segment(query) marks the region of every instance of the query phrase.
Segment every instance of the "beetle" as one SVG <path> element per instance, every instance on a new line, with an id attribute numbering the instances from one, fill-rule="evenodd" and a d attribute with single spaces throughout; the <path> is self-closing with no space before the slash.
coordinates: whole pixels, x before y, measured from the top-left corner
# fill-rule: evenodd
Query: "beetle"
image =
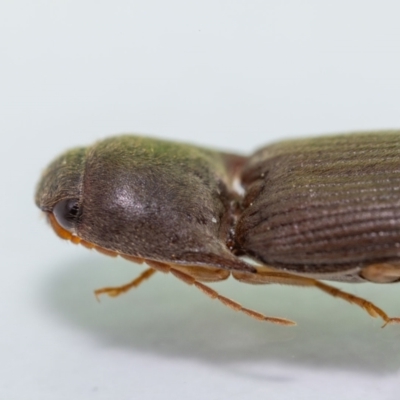
<path id="1" fill-rule="evenodd" d="M 138 285 L 157 271 L 169 273 L 234 309 L 257 319 L 283 325 L 295 325 L 293 321 L 284 318 L 270 317 L 244 307 L 209 288 L 205 283 L 225 280 L 230 276 L 241 282 L 252 284 L 266 284 L 273 283 L 313 287 L 361 307 L 374 317 L 380 317 L 387 324 L 400 322 L 400 318 L 391 318 L 373 303 L 328 285 L 320 280 L 355 282 L 391 283 L 400 281 L 400 131 L 355 133 L 284 141 L 263 147 L 248 157 L 175 142 L 130 135 L 112 137 L 98 142 L 91 146 L 72 149 L 55 159 L 43 173 L 36 190 L 35 203 L 46 215 L 56 234 L 62 238 L 112 256 L 119 256 L 138 263 L 146 263 L 149 268 L 133 281 L 120 287 L 108 287 L 95 291 L 96 295 L 105 294 L 117 296 Z M 246 262 L 243 257 L 251 258 L 255 263 Z"/>

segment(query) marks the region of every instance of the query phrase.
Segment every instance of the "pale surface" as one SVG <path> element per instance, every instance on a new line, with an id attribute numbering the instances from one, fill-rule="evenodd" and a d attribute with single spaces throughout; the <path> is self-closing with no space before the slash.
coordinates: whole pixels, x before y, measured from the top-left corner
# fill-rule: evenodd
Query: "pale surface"
<path id="1" fill-rule="evenodd" d="M 223 307 L 169 276 L 156 276 L 140 288 L 118 299 L 103 298 L 99 305 L 91 292 L 100 286 L 125 283 L 140 273 L 142 267 L 96 254 L 57 239 L 33 205 L 33 191 L 41 170 L 51 159 L 66 148 L 90 143 L 109 134 L 134 131 L 244 152 L 271 141 L 286 137 L 359 129 L 400 128 L 399 98 L 400 88 L 400 7 L 397 2 L 340 1 L 336 3 L 256 1 L 201 1 L 194 5 L 185 1 L 89 2 L 3 1 L 0 6 L 0 78 L 1 186 L 2 223 L 0 233 L 1 262 L 0 398 L 9 400 L 172 399 L 371 399 L 390 400 L 398 398 L 400 375 L 400 325 L 380 329 L 381 322 L 370 318 L 359 309 L 311 290 L 268 286 L 254 287 L 232 282 L 215 285 L 222 293 L 264 313 L 296 319 L 299 327 L 285 328 L 257 322 Z M 400 315 L 400 285 L 339 285 L 345 289 L 375 301 L 391 315 Z"/>

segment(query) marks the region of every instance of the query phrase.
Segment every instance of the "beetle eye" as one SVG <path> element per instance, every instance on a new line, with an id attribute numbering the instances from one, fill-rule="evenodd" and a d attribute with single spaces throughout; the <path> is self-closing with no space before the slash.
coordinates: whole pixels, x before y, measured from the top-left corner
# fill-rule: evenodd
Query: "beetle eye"
<path id="1" fill-rule="evenodd" d="M 57 203 L 53 209 L 53 213 L 58 223 L 65 229 L 71 232 L 75 232 L 76 225 L 81 215 L 81 211 L 79 208 L 78 199 L 66 199 Z"/>

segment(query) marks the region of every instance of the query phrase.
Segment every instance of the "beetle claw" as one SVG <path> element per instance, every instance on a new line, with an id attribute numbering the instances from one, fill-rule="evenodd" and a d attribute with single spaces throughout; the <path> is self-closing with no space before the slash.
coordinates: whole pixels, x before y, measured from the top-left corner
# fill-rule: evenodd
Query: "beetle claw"
<path id="1" fill-rule="evenodd" d="M 385 322 L 383 326 L 380 328 L 384 328 L 388 325 L 393 324 L 400 324 L 400 318 L 398 317 L 394 317 L 390 318 L 386 321 Z"/>

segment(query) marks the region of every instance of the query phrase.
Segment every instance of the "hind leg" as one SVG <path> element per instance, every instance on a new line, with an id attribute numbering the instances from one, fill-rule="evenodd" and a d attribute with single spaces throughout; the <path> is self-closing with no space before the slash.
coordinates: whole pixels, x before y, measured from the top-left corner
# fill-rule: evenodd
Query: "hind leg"
<path id="1" fill-rule="evenodd" d="M 267 284 L 271 283 L 307 287 L 314 287 L 334 297 L 340 298 L 346 301 L 357 305 L 369 313 L 373 317 L 381 317 L 385 323 L 383 326 L 392 323 L 400 323 L 400 318 L 391 318 L 381 309 L 372 303 L 364 299 L 341 290 L 311 278 L 299 276 L 284 272 L 275 271 L 271 269 L 266 269 L 261 267 L 256 274 L 254 274 L 243 272 L 233 272 L 232 274 L 234 278 L 242 282 L 253 284 Z"/>
<path id="2" fill-rule="evenodd" d="M 365 279 L 371 282 L 378 283 L 390 283 L 395 282 L 400 280 L 400 265 L 391 263 L 382 263 L 378 264 L 373 264 L 362 269 L 360 275 Z"/>

